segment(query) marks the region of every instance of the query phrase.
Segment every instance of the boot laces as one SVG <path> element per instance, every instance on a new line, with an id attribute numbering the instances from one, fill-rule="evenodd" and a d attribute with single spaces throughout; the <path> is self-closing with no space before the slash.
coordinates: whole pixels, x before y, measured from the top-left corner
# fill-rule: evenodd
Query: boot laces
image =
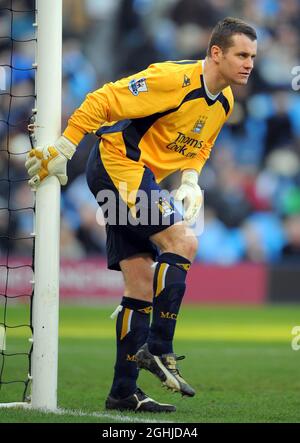
<path id="1" fill-rule="evenodd" d="M 178 368 L 177 369 L 176 363 L 177 361 L 185 359 L 185 356 L 178 356 L 174 354 L 166 357 L 166 365 L 168 369 L 172 374 L 181 376 L 181 375 Z"/>

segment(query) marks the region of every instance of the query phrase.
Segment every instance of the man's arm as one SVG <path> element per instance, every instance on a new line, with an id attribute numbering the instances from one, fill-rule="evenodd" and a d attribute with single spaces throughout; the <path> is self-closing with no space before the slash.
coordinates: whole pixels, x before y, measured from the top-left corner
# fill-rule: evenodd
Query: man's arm
<path id="1" fill-rule="evenodd" d="M 182 170 L 181 184 L 175 196 L 175 200 L 181 201 L 185 200 L 185 208 L 184 219 L 188 224 L 193 225 L 196 221 L 203 203 L 203 197 L 202 192 L 198 184 L 199 176 L 204 166 L 210 155 L 212 148 L 221 128 L 218 128 L 210 139 L 200 151 L 196 158 L 188 161 Z"/>
<path id="2" fill-rule="evenodd" d="M 62 185 L 67 184 L 66 165 L 67 161 L 71 158 L 81 140 L 85 134 L 94 132 L 101 127 L 104 123 L 133 118 L 140 118 L 157 112 L 161 112 L 174 107 L 181 101 L 183 92 L 182 86 L 182 77 L 175 65 L 170 64 L 158 63 L 141 72 L 113 83 L 108 83 L 101 88 L 87 95 L 85 100 L 69 119 L 68 125 L 63 134 L 53 145 L 35 149 L 30 152 L 25 165 L 31 178 L 29 183 L 34 189 L 49 175 L 56 175 Z"/>
<path id="3" fill-rule="evenodd" d="M 113 83 L 107 83 L 101 88 L 87 95 L 86 99 L 70 118 L 64 134 L 73 144 L 78 144 L 85 134 L 94 132 L 98 129 L 106 122 L 114 122 L 119 120 L 141 118 L 158 112 L 162 112 L 175 107 L 181 102 L 185 92 L 182 87 L 182 73 L 178 72 L 176 65 L 164 63 L 158 63 L 152 65 L 147 69 L 126 78 L 124 78 Z"/>

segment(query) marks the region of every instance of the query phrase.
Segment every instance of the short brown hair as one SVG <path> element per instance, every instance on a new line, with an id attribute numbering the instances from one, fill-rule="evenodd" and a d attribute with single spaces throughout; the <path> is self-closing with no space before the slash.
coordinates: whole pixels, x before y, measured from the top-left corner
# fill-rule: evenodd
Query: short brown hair
<path id="1" fill-rule="evenodd" d="M 218 22 L 212 32 L 207 50 L 207 55 L 210 56 L 211 54 L 211 49 L 213 45 L 217 45 L 225 52 L 229 47 L 233 46 L 232 37 L 237 34 L 244 34 L 249 37 L 252 41 L 257 40 L 257 35 L 255 29 L 243 21 L 239 19 L 231 17 L 226 17 L 226 18 Z"/>

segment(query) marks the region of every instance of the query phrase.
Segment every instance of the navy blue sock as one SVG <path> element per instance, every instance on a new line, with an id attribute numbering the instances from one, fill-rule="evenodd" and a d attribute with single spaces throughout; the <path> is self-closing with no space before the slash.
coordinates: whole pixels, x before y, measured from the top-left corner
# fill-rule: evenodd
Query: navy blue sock
<path id="1" fill-rule="evenodd" d="M 171 253 L 164 253 L 159 256 L 154 276 L 153 316 L 147 341 L 150 352 L 155 355 L 159 355 L 173 352 L 173 340 L 177 318 L 181 303 L 186 287 L 185 280 L 188 269 L 190 268 L 191 262 L 185 258 L 179 255 Z"/>
<path id="2" fill-rule="evenodd" d="M 113 383 L 111 388 L 110 395 L 115 398 L 124 398 L 131 395 L 136 389 L 136 381 L 138 377 L 138 369 L 136 363 L 135 355 L 137 351 L 146 341 L 149 332 L 150 316 L 152 309 L 152 303 L 127 297 L 123 297 L 121 304 L 122 308 L 118 315 L 116 325 L 116 338 L 117 348 L 116 361 L 114 369 L 114 376 Z"/>

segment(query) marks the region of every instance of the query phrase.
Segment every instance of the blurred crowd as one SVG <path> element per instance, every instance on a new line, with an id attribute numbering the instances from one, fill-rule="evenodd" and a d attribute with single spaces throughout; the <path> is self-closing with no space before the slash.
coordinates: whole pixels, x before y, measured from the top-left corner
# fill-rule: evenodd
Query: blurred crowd
<path id="1" fill-rule="evenodd" d="M 198 260 L 208 263 L 231 264 L 246 260 L 254 262 L 300 262 L 300 66 L 300 0 L 63 0 L 63 128 L 74 109 L 83 101 L 86 94 L 104 84 L 143 69 L 153 62 L 172 60 L 204 58 L 211 30 L 218 20 L 230 15 L 242 18 L 256 28 L 258 36 L 258 54 L 252 76 L 247 87 L 235 88 L 235 108 L 228 124 L 223 129 L 200 178 L 200 183 L 205 195 L 205 229 L 199 240 Z M 0 75 L 5 76 L 6 83 L 0 82 L 0 165 L 1 178 L 0 199 L 0 247 L 3 254 L 8 244 L 7 236 L 24 239 L 32 229 L 32 214 L 33 196 L 27 184 L 24 163 L 25 152 L 31 148 L 27 128 L 34 104 L 34 58 L 35 44 L 32 24 L 34 16 L 33 0 L 13 0 L 13 10 L 33 12 L 12 13 L 6 9 L 8 1 L 0 0 Z M 61 253 L 64 258 L 81 258 L 91 255 L 103 254 L 105 250 L 105 230 L 96 220 L 97 205 L 87 187 L 84 173 L 86 160 L 94 140 L 94 135 L 87 135 L 80 145 L 69 168 L 69 181 L 62 194 Z M 9 242 L 10 250 L 18 254 L 29 250 L 26 240 Z M 163 183 L 171 189 L 177 187 L 180 177 L 176 174 Z"/>

